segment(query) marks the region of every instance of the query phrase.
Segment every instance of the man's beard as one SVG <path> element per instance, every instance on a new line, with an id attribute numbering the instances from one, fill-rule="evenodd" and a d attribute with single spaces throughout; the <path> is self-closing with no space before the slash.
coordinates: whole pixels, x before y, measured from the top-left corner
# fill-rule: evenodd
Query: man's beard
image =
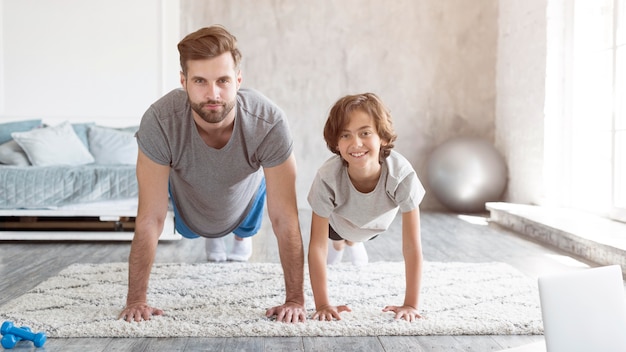
<path id="1" fill-rule="evenodd" d="M 200 103 L 195 103 L 189 100 L 192 110 L 194 111 L 205 121 L 209 123 L 218 123 L 224 120 L 230 112 L 231 112 L 235 105 L 235 101 L 221 103 L 216 101 L 211 101 Z M 212 104 L 210 105 L 219 104 L 223 105 L 221 110 L 203 110 L 203 106 L 208 104 Z"/>

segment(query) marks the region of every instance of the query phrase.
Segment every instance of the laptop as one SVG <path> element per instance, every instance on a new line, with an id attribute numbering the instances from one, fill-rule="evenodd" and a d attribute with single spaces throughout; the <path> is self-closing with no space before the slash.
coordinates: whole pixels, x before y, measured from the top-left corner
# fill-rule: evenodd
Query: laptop
<path id="1" fill-rule="evenodd" d="M 624 285 L 621 267 L 617 265 L 606 266 L 575 271 L 541 276 L 538 280 L 541 308 L 547 352 L 626 352 L 626 302 L 624 294 Z"/>

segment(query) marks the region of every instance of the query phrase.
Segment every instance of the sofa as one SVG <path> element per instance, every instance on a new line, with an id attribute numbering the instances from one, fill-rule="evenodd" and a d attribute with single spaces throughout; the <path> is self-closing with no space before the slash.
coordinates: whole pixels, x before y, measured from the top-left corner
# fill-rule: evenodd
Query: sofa
<path id="1" fill-rule="evenodd" d="M 134 221 L 137 211 L 137 183 L 135 169 L 137 154 L 137 145 L 134 135 L 138 126 L 117 128 L 91 123 L 72 123 L 66 121 L 53 125 L 44 125 L 40 119 L 0 123 L 0 240 L 131 240 L 134 232 Z M 161 240 L 181 239 L 174 229 L 173 212 L 168 213 Z"/>

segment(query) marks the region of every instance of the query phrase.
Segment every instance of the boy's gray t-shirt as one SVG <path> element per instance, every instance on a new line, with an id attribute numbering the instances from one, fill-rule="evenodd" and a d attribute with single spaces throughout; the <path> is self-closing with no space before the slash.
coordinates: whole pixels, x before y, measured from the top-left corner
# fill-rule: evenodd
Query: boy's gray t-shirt
<path id="1" fill-rule="evenodd" d="M 273 167 L 281 164 L 292 154 L 293 142 L 284 112 L 268 99 L 258 92 L 250 89 L 240 89 L 237 94 L 236 115 L 232 136 L 226 145 L 220 149 L 207 146 L 198 133 L 191 111 L 186 92 L 181 89 L 175 89 L 150 106 L 144 115 L 136 135 L 139 148 L 153 161 L 171 168 L 169 182 L 177 210 L 184 223 L 196 234 L 207 237 L 217 237 L 230 233 L 241 224 L 251 207 L 263 177 L 261 167 Z"/>
<path id="2" fill-rule="evenodd" d="M 328 159 L 319 169 L 308 194 L 308 201 L 315 213 L 322 217 L 328 218 L 330 226 L 343 238 L 355 242 L 363 242 L 387 230 L 399 210 L 404 213 L 417 208 L 425 195 L 425 191 L 412 166 L 402 155 L 392 150 L 389 156 L 384 159 L 378 184 L 372 192 L 366 193 L 359 192 L 353 185 L 349 177 L 346 166 L 340 156 L 335 155 Z"/>

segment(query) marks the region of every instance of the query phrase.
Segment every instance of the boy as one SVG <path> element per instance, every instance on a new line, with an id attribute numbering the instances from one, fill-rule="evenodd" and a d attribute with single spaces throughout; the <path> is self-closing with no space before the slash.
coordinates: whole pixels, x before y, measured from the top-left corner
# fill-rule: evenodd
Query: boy
<path id="1" fill-rule="evenodd" d="M 388 229 L 399 209 L 402 214 L 402 250 L 405 261 L 406 279 L 406 292 L 403 306 L 386 306 L 383 311 L 395 312 L 395 319 L 404 319 L 411 322 L 420 317 L 418 307 L 423 257 L 421 251 L 419 206 L 425 191 L 410 163 L 398 153 L 392 150 L 396 135 L 393 130 L 390 113 L 374 93 L 343 96 L 332 108 L 324 128 L 324 137 L 328 147 L 336 155 L 327 160 L 318 171 L 308 195 L 308 200 L 313 210 L 308 259 L 311 282 L 316 308 L 313 320 L 340 320 L 340 312 L 352 310 L 347 306 L 334 306 L 329 303 L 326 281 L 326 265 L 340 262 L 345 245 L 352 249 L 353 263 L 361 266 L 367 262 L 367 254 L 362 244 Z M 328 237 L 333 244 L 328 246 Z"/>

